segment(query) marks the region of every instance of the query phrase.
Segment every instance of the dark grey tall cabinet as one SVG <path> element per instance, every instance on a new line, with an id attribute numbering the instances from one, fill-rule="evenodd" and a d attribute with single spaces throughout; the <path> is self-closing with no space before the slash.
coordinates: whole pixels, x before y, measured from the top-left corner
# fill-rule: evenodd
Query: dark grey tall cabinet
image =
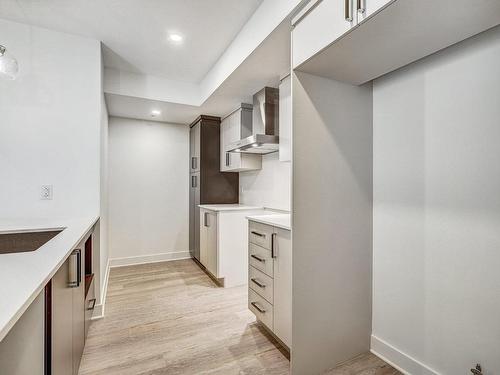
<path id="1" fill-rule="evenodd" d="M 201 204 L 234 204 L 239 202 L 239 173 L 222 173 L 220 170 L 220 117 L 202 115 L 195 120 L 190 126 L 190 193 L 189 220 L 190 230 L 189 243 L 191 255 L 199 261 L 200 255 L 200 210 L 198 206 Z"/>

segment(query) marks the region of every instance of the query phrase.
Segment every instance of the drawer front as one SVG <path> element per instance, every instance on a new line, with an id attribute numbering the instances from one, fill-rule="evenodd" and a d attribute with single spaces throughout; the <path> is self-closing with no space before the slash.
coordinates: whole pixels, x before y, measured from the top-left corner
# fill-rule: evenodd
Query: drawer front
<path id="1" fill-rule="evenodd" d="M 259 294 L 261 296 L 265 298 L 269 303 L 273 304 L 274 291 L 273 283 L 273 279 L 267 275 L 260 271 L 250 266 L 249 273 L 249 287 Z"/>
<path id="2" fill-rule="evenodd" d="M 248 293 L 249 302 L 248 306 L 250 310 L 254 313 L 258 320 L 259 320 L 265 325 L 272 331 L 273 329 L 273 306 L 262 297 L 255 292 L 251 289 L 249 289 Z"/>
<path id="3" fill-rule="evenodd" d="M 272 239 L 271 239 L 273 231 L 273 227 L 263 224 L 257 223 L 250 221 L 249 224 L 249 242 L 260 246 L 266 249 L 271 250 L 271 245 Z"/>
<path id="4" fill-rule="evenodd" d="M 271 256 L 271 251 L 251 243 L 249 243 L 249 265 L 263 272 L 269 276 L 273 277 L 273 273 L 274 269 L 273 264 L 274 260 Z"/>

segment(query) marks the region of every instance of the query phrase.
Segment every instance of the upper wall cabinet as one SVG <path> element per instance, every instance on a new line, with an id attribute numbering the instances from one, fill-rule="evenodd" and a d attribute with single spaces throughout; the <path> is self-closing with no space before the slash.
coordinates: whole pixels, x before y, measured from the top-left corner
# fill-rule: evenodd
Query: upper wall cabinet
<path id="1" fill-rule="evenodd" d="M 490 0 L 313 0 L 292 20 L 292 61 L 294 70 L 353 84 L 360 85 L 372 80 L 477 34 L 500 24 L 500 1 Z"/>
<path id="2" fill-rule="evenodd" d="M 375 13 L 393 0 L 356 0 L 357 23 L 359 23 Z"/>
<path id="3" fill-rule="evenodd" d="M 355 0 L 313 0 L 292 21 L 294 28 L 292 34 L 292 62 L 293 68 L 297 67 L 309 58 L 327 46 L 345 33 L 356 24 L 356 19 L 353 6 Z"/>
<path id="4" fill-rule="evenodd" d="M 260 155 L 255 155 L 240 153 L 228 152 L 229 145 L 251 135 L 252 133 L 252 105 L 248 104 L 242 104 L 239 108 L 224 118 L 221 123 L 220 142 L 220 170 L 223 172 L 236 172 L 258 170 L 262 168 L 262 160 Z"/>

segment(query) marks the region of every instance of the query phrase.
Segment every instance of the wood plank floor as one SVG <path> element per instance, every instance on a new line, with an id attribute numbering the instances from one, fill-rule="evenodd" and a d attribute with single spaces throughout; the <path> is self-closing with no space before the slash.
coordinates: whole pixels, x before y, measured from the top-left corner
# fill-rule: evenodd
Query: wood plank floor
<path id="1" fill-rule="evenodd" d="M 227 374 L 270 374 L 289 374 L 289 361 L 286 353 L 270 335 L 255 321 L 255 317 L 247 308 L 247 287 L 220 288 L 191 260 L 166 262 L 111 269 L 106 306 L 106 318 L 92 322 L 80 368 L 79 375 L 94 375 Z M 366 354 L 328 373 L 332 375 L 394 375 L 399 373 L 371 354 Z"/>

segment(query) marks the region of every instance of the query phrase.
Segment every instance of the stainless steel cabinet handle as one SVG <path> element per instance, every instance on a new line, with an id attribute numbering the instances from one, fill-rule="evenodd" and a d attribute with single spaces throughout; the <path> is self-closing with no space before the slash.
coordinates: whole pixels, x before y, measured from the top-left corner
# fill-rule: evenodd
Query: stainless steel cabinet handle
<path id="1" fill-rule="evenodd" d="M 204 225 L 205 227 L 209 227 L 208 214 L 206 211 L 204 214 Z"/>
<path id="2" fill-rule="evenodd" d="M 251 305 L 255 307 L 259 312 L 264 313 L 266 312 L 266 310 L 262 308 L 255 302 L 251 302 Z"/>
<path id="3" fill-rule="evenodd" d="M 197 157 L 192 157 L 191 164 L 192 169 L 196 169 L 197 167 Z"/>
<path id="4" fill-rule="evenodd" d="M 253 231 L 251 231 L 251 234 L 253 234 L 259 237 L 263 237 L 265 238 L 266 236 L 267 235 L 263 234 Z"/>
<path id="5" fill-rule="evenodd" d="M 197 187 L 198 177 L 196 176 L 192 176 L 192 187 Z"/>
<path id="6" fill-rule="evenodd" d="M 354 0 L 345 0 L 345 20 L 348 22 L 352 22 L 353 20 L 353 5 L 352 1 Z"/>
<path id="7" fill-rule="evenodd" d="M 69 274 L 68 287 L 75 288 L 79 286 L 81 282 L 81 251 L 82 250 L 78 249 L 73 251 L 69 258 Z"/>
<path id="8" fill-rule="evenodd" d="M 276 239 L 276 233 L 272 233 L 271 238 L 271 256 L 272 258 L 276 258 L 275 244 L 276 242 L 275 237 Z"/>
<path id="9" fill-rule="evenodd" d="M 226 166 L 230 166 L 231 162 L 230 164 L 230 153 L 228 152 L 226 152 Z"/>
<path id="10" fill-rule="evenodd" d="M 89 304 L 89 308 L 88 306 L 87 310 L 94 310 L 96 301 L 95 297 L 94 299 L 92 299 L 88 302 L 90 302 Z"/>
<path id="11" fill-rule="evenodd" d="M 257 280 L 258 279 L 252 278 L 251 281 L 261 288 L 265 288 L 266 286 L 266 285 Z"/>
<path id="12" fill-rule="evenodd" d="M 260 262 L 265 262 L 265 259 L 259 257 L 253 254 L 250 256 Z"/>
<path id="13" fill-rule="evenodd" d="M 357 0 L 357 9 L 358 13 L 364 13 L 366 10 L 366 0 Z"/>

